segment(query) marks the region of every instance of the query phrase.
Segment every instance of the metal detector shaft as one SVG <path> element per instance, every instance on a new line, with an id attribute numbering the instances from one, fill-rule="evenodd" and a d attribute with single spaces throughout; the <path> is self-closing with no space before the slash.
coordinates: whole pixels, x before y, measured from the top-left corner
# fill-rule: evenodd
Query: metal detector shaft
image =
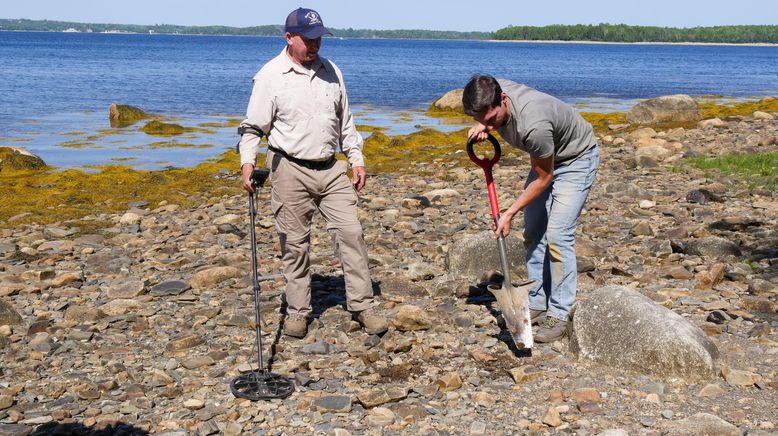
<path id="1" fill-rule="evenodd" d="M 262 345 L 260 325 L 260 318 L 259 295 L 260 287 L 258 277 L 258 265 L 256 249 L 256 241 L 255 218 L 256 214 L 254 202 L 254 193 L 248 193 L 249 203 L 250 229 L 252 268 L 253 287 L 255 311 L 255 322 L 257 346 L 257 351 L 259 366 L 259 371 L 265 372 L 263 360 Z"/>

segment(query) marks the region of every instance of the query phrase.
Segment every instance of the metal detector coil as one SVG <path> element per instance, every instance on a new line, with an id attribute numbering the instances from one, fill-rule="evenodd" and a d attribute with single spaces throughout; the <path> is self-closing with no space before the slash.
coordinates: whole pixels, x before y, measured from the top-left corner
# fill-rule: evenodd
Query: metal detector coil
<path id="1" fill-rule="evenodd" d="M 262 353 L 262 343 L 260 327 L 260 318 L 259 295 L 260 287 L 258 279 L 258 266 L 256 248 L 256 232 L 255 227 L 256 213 L 254 203 L 254 194 L 249 193 L 249 206 L 253 287 L 254 295 L 257 354 L 259 366 L 258 370 L 240 375 L 231 381 L 230 387 L 234 396 L 255 401 L 288 398 L 295 390 L 294 381 L 279 375 L 270 373 L 264 365 Z M 269 176 L 269 170 L 265 168 L 253 169 L 251 181 L 256 193 Z"/>

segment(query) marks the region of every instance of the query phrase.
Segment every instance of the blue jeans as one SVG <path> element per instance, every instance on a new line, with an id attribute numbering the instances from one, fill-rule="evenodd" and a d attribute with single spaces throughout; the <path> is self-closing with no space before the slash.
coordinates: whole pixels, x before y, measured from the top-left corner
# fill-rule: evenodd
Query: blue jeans
<path id="1" fill-rule="evenodd" d="M 534 310 L 547 310 L 547 315 L 566 321 L 576 297 L 577 287 L 577 265 L 574 247 L 576 229 L 582 209 L 595 179 L 599 162 L 599 147 L 595 146 L 570 164 L 554 169 L 552 184 L 536 199 L 524 209 L 524 243 L 527 250 L 526 263 L 529 279 L 537 282 L 529 294 L 529 307 Z M 531 171 L 524 187 L 537 178 L 536 174 Z"/>

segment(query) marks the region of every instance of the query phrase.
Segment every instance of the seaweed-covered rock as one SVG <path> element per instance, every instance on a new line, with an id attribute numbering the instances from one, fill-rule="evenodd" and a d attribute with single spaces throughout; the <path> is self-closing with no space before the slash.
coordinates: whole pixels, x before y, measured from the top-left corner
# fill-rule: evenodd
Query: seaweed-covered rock
<path id="1" fill-rule="evenodd" d="M 650 99 L 639 103 L 632 108 L 627 114 L 627 121 L 633 124 L 650 124 L 666 122 L 696 122 L 702 119 L 702 113 L 697 102 L 690 96 L 683 94 L 663 96 Z"/>
<path id="2" fill-rule="evenodd" d="M 14 147 L 0 147 L 0 171 L 13 170 L 36 170 L 46 168 L 46 163 L 38 156 L 22 148 Z"/>
<path id="3" fill-rule="evenodd" d="M 168 136 L 173 135 L 177 135 L 181 134 L 185 132 L 185 128 L 181 126 L 176 124 L 164 123 L 154 120 L 149 122 L 143 126 L 140 130 L 150 135 Z"/>
<path id="4" fill-rule="evenodd" d="M 433 102 L 432 106 L 433 110 L 463 112 L 462 95 L 463 97 L 463 89 L 456 89 L 448 92 L 434 102 Z"/>
<path id="5" fill-rule="evenodd" d="M 131 125 L 141 120 L 149 117 L 149 115 L 139 108 L 134 106 L 112 103 L 109 109 L 109 118 L 111 127 L 123 127 Z"/>
<path id="6" fill-rule="evenodd" d="M 676 313 L 657 304 L 634 289 L 620 286 L 607 286 L 594 291 L 576 305 L 573 317 L 570 349 L 578 356 L 613 368 L 641 373 L 664 379 L 679 379 L 689 382 L 696 382 L 716 378 L 716 362 L 719 355 L 717 347 L 700 329 Z"/>

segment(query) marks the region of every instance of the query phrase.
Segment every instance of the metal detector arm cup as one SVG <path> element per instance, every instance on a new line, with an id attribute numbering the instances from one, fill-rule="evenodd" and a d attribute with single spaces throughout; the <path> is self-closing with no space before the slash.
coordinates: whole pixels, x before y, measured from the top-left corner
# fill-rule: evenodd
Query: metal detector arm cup
<path id="1" fill-rule="evenodd" d="M 252 185 L 255 189 L 263 186 L 265 182 L 269 176 L 270 171 L 266 168 L 255 168 L 252 172 L 250 179 Z"/>

